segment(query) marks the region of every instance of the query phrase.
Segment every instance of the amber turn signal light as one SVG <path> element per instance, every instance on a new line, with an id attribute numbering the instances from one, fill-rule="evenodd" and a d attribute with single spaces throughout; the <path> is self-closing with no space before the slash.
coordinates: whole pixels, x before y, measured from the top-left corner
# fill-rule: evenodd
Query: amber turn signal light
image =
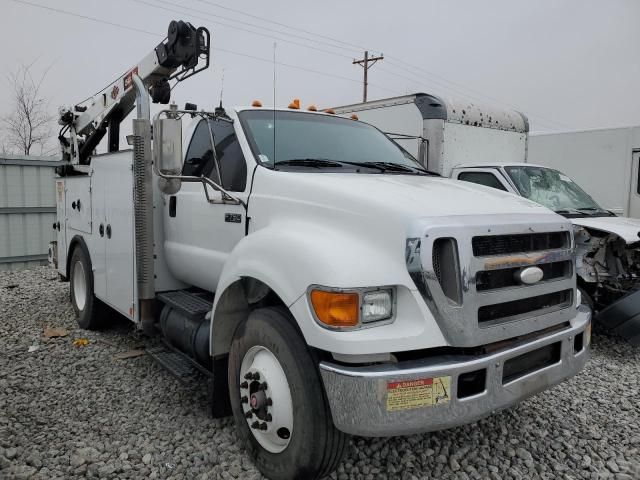
<path id="1" fill-rule="evenodd" d="M 335 328 L 352 327 L 357 326 L 359 321 L 359 297 L 357 293 L 349 293 L 326 291 L 317 289 L 312 291 L 310 296 L 312 305 L 318 320 L 329 327 Z"/>
<path id="2" fill-rule="evenodd" d="M 258 100 L 254 100 L 252 103 L 252 107 L 262 107 L 262 102 Z"/>

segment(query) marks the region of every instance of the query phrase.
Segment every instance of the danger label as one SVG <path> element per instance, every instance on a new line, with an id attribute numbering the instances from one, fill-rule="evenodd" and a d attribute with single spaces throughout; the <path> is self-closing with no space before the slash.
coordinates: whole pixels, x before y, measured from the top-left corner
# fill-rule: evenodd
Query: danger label
<path id="1" fill-rule="evenodd" d="M 450 390 L 451 376 L 438 377 L 395 382 L 389 382 L 387 385 L 387 411 L 397 411 L 445 404 L 450 401 Z"/>

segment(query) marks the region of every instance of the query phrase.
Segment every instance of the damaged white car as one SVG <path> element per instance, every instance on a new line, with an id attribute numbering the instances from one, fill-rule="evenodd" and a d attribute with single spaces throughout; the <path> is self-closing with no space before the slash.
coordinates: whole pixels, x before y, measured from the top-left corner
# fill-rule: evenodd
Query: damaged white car
<path id="1" fill-rule="evenodd" d="M 573 223 L 576 246 L 576 270 L 579 290 L 582 295 L 582 302 L 591 306 L 596 313 L 595 320 L 602 325 L 627 339 L 634 345 L 640 345 L 640 220 L 617 216 L 599 206 L 591 197 L 566 175 L 554 169 L 523 163 L 524 164 L 478 165 L 465 165 L 453 169 L 452 178 L 485 185 L 514 193 L 539 203 L 568 218 Z"/>

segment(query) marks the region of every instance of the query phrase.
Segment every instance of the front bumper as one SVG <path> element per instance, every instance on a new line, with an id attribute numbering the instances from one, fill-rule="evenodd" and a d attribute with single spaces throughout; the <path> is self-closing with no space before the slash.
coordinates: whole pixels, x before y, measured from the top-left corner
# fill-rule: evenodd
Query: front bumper
<path id="1" fill-rule="evenodd" d="M 591 312 L 581 306 L 566 329 L 489 354 L 472 358 L 466 357 L 443 356 L 414 361 L 366 366 L 347 366 L 326 362 L 320 362 L 320 369 L 335 425 L 340 431 L 359 436 L 385 436 L 404 435 L 444 429 L 473 422 L 495 411 L 509 407 L 578 373 L 584 366 L 588 358 Z M 483 371 L 485 376 L 484 388 L 480 387 L 477 393 L 460 399 L 459 378 L 462 374 Z M 534 352 L 556 352 L 545 361 Z M 517 375 L 513 375 L 514 363 L 522 364 Z M 576 348 L 576 337 L 582 340 L 582 348 Z M 539 367 L 527 365 L 529 360 Z M 505 362 L 510 372 L 505 372 Z M 528 353 L 532 355 L 518 358 Z"/>

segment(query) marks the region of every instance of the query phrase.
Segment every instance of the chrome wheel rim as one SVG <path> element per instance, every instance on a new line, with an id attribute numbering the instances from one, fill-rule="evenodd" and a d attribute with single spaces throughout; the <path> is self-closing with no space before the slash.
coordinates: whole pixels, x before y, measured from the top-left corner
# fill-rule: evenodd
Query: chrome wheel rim
<path id="1" fill-rule="evenodd" d="M 74 264 L 73 275 L 73 284 L 74 300 L 76 307 L 80 310 L 84 310 L 86 303 L 87 298 L 86 277 L 83 264 L 79 261 Z"/>
<path id="2" fill-rule="evenodd" d="M 253 346 L 246 353 L 242 361 L 240 371 L 240 393 L 242 410 L 250 430 L 253 435 L 263 448 L 272 453 L 279 453 L 286 449 L 289 444 L 293 429 L 293 410 L 291 393 L 285 373 L 278 360 L 272 352 L 263 346 Z"/>

